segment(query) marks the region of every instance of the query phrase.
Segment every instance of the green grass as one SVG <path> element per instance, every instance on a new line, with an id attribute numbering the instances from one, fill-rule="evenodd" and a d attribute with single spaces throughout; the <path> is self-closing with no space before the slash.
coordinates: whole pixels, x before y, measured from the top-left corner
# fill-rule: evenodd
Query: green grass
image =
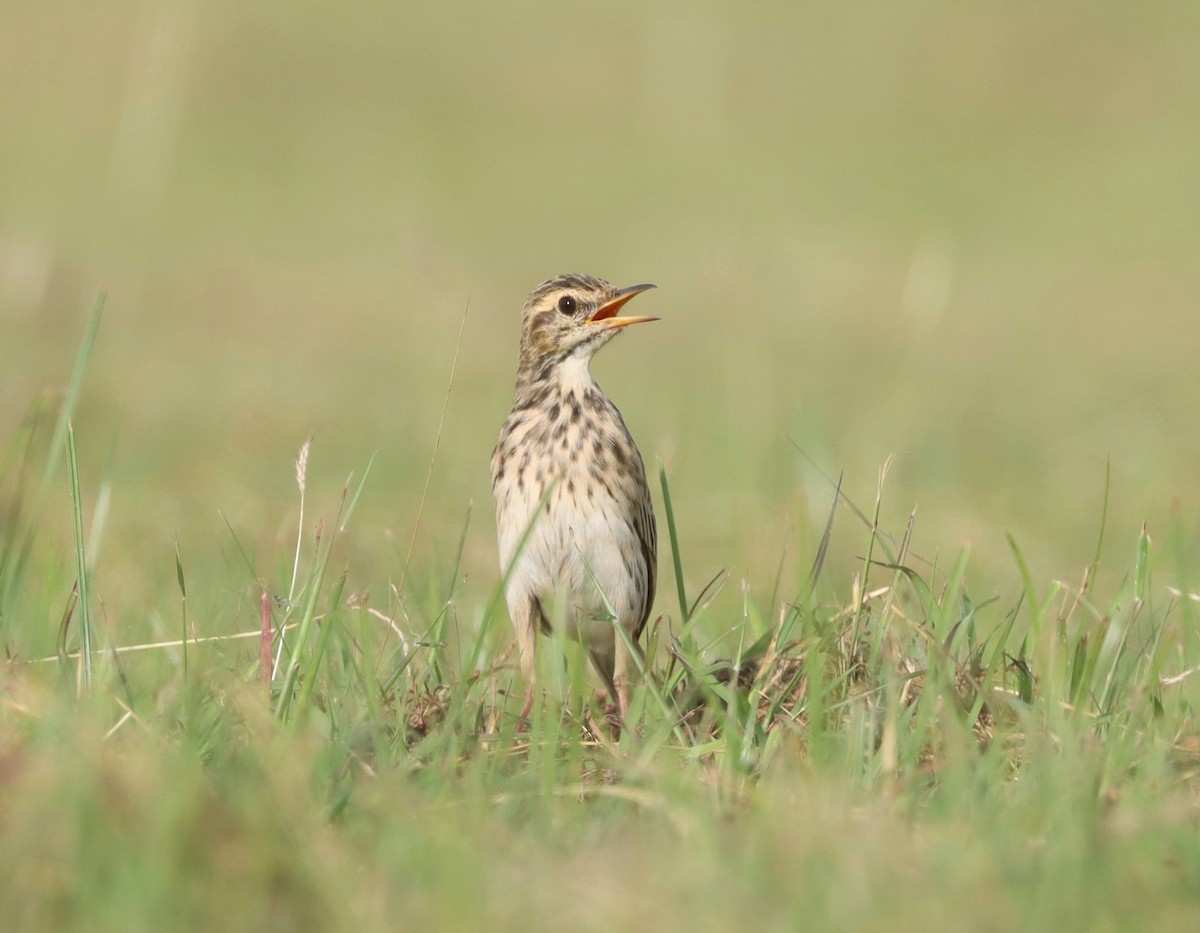
<path id="1" fill-rule="evenodd" d="M 651 660 L 619 742 L 594 725 L 601 716 L 578 649 L 546 640 L 542 668 L 551 687 L 525 732 L 515 729 L 521 689 L 496 598 L 499 580 L 465 580 L 458 563 L 379 599 L 350 594 L 338 554 L 369 476 L 353 479 L 259 578 L 261 617 L 247 599 L 231 624 L 251 637 L 190 640 L 186 559 L 175 550 L 179 608 L 189 640 L 135 650 L 87 620 L 102 608 L 79 578 L 105 588 L 85 556 L 80 488 L 95 474 L 78 465 L 72 430 L 29 444 L 50 412 L 40 407 L 6 452 L 3 633 L 8 650 L 0 738 L 0 839 L 5 861 L 4 910 L 12 928 L 385 929 L 404 926 L 754 928 L 915 926 L 1106 928 L 1191 926 L 1200 910 L 1200 860 L 1194 824 L 1200 750 L 1194 716 L 1200 693 L 1193 601 L 1154 576 L 1156 546 L 1145 532 L 1129 542 L 1125 583 L 1104 593 L 1086 572 L 1073 582 L 1038 578 L 1014 538 L 1011 595 L 980 600 L 969 590 L 967 551 L 938 567 L 911 553 L 912 522 L 898 536 L 877 525 L 886 485 L 875 503 L 840 502 L 833 518 L 853 529 L 863 560 L 847 579 L 822 569 L 830 534 L 793 551 L 823 555 L 789 571 L 802 587 L 773 597 L 744 588 L 737 621 L 711 618 L 719 581 L 688 603 L 685 556 L 664 471 L 665 527 L 682 612 L 664 612 L 650 626 Z M 26 482 L 66 444 L 76 554 L 52 540 Z M 1194 543 L 1182 530 L 1168 543 L 1180 567 L 1194 567 Z M 35 659 L 65 604 L 58 654 Z M 298 496 L 306 492 L 308 444 L 297 461 Z M 256 620 L 269 627 L 270 655 L 260 652 Z"/>
<path id="2" fill-rule="evenodd" d="M 115 1 L 94 10 L 14 5 L 0 36 L 0 122 L 7 130 L 0 200 L 0 850 L 5 929 L 783 928 L 1194 929 L 1200 909 L 1197 767 L 1200 398 L 1197 392 L 1200 126 L 1181 102 L 1200 98 L 1195 3 L 849 5 L 614 3 L 573 11 L 539 0 L 513 14 L 492 4 L 255 7 Z M 543 643 L 544 701 L 527 733 L 514 729 L 521 686 L 500 590 L 485 464 L 510 396 L 519 302 L 536 282 L 565 270 L 654 283 L 654 325 L 607 348 L 595 366 L 652 468 L 662 550 L 648 673 L 634 699 L 635 725 L 616 744 L 593 732 L 595 684 L 573 644 Z"/>

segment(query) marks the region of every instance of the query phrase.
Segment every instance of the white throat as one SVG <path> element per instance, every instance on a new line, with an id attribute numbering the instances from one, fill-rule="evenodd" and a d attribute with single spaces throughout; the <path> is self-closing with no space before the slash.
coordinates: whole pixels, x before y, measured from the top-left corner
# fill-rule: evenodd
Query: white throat
<path id="1" fill-rule="evenodd" d="M 556 368 L 557 383 L 562 391 L 573 390 L 582 395 L 584 390 L 596 385 L 595 381 L 590 372 L 590 354 L 571 353 Z"/>

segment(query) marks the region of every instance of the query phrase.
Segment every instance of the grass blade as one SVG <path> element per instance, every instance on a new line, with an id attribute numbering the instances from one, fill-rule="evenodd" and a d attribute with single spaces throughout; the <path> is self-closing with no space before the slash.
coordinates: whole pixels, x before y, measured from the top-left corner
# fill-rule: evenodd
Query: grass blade
<path id="1" fill-rule="evenodd" d="M 1150 562 L 1151 540 L 1144 522 L 1138 540 L 1134 571 L 1134 598 L 1139 603 L 1144 602 L 1149 591 Z"/>
<path id="2" fill-rule="evenodd" d="M 841 498 L 841 490 L 844 474 L 839 474 L 829 514 L 815 555 L 812 563 L 806 583 L 806 595 L 810 596 L 815 592 L 826 557 L 831 537 L 838 504 Z"/>
<path id="3" fill-rule="evenodd" d="M 1029 608 L 1032 620 L 1030 634 L 1027 643 L 1031 649 L 1039 643 L 1041 624 L 1040 604 L 1037 599 L 1031 574 L 1027 563 L 1019 546 L 1011 533 L 1006 533 L 1005 537 L 1018 568 L 1022 583 L 1025 600 Z"/>
<path id="4" fill-rule="evenodd" d="M 52 439 L 43 477 L 43 494 L 52 483 L 53 477 L 66 445 L 71 424 L 81 393 L 84 376 L 94 345 L 101 319 L 106 297 L 102 291 L 96 297 L 72 371 Z"/>
<path id="5" fill-rule="evenodd" d="M 0 583 L 4 588 L 0 595 L 0 607 L 11 609 L 13 593 L 20 593 L 19 586 L 32 551 L 43 508 L 66 445 L 70 426 L 81 394 L 83 381 L 95 342 L 106 297 L 102 291 L 96 297 L 72 371 L 55 426 L 39 491 L 34 500 L 32 511 L 20 544 L 15 550 L 15 559 L 9 564 L 9 555 L 5 553 L 4 558 L 8 571 L 7 576 L 0 576 Z"/>
<path id="6" fill-rule="evenodd" d="M 1085 595 L 1090 592 L 1095 583 L 1095 577 L 1101 558 L 1109 507 L 1111 484 L 1111 455 L 1105 461 L 1105 478 L 1099 529 L 1097 538 L 1096 549 L 1092 560 L 1087 569 L 1084 584 L 1082 588 Z"/>
<path id="7" fill-rule="evenodd" d="M 89 690 L 92 682 L 92 622 L 90 612 L 89 585 L 83 530 L 82 508 L 77 455 L 73 425 L 68 421 L 66 432 L 66 447 L 68 462 L 74 536 L 74 546 L 78 593 L 78 602 L 80 625 L 81 681 L 84 691 Z"/>
<path id="8" fill-rule="evenodd" d="M 180 593 L 181 617 L 182 673 L 185 684 L 188 678 L 188 646 L 187 601 L 186 585 L 178 539 L 176 536 L 175 541 L 175 560 L 177 583 Z"/>
<path id="9" fill-rule="evenodd" d="M 681 622 L 686 623 L 689 617 L 689 611 L 683 575 L 681 553 L 679 545 L 674 513 L 665 466 L 660 458 L 658 464 L 660 482 L 662 490 L 670 544 L 679 605 Z"/>

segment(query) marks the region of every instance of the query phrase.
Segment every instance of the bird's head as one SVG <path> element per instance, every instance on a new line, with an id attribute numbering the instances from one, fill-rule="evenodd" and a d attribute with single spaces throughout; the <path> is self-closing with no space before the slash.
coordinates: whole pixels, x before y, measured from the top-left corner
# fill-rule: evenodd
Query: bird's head
<path id="1" fill-rule="evenodd" d="M 657 320 L 648 316 L 619 316 L 619 311 L 631 298 L 655 286 L 643 284 L 618 289 L 605 280 L 586 275 L 571 274 L 558 276 L 537 286 L 527 300 L 523 311 L 520 362 L 520 371 L 528 376 L 545 371 L 570 357 L 588 359 L 621 329 L 629 325 Z"/>

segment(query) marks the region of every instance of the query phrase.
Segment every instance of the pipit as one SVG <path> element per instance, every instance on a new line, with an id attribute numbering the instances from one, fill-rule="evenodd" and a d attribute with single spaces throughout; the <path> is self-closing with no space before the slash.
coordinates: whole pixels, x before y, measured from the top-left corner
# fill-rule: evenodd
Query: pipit
<path id="1" fill-rule="evenodd" d="M 617 289 L 607 282 L 587 275 L 562 275 L 542 283 L 531 293 L 523 309 L 519 360 L 513 405 L 493 450 L 491 472 L 502 571 L 507 572 L 506 600 L 515 632 L 526 690 L 521 720 L 527 719 L 534 700 L 535 644 L 538 632 L 548 633 L 556 621 L 584 646 L 624 720 L 628 710 L 630 680 L 636 672 L 631 651 L 636 650 L 655 595 L 657 547 L 655 518 L 642 457 L 616 406 L 606 397 L 589 372 L 592 356 L 624 327 L 657 318 L 616 315 L 630 299 L 654 286 L 646 284 Z"/>

